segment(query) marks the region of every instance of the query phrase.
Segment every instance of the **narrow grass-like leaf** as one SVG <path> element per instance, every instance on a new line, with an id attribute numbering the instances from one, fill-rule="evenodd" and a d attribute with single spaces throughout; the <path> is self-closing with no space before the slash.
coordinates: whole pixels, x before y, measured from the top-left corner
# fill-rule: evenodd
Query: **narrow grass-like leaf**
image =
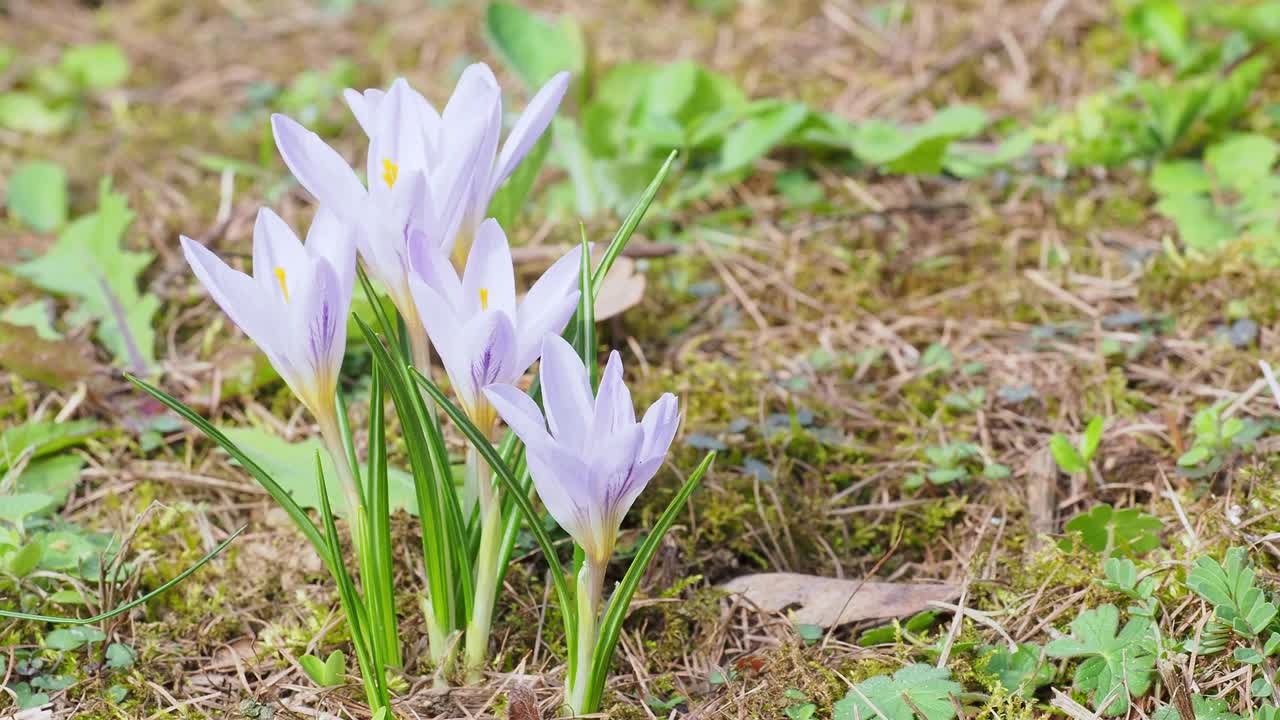
<path id="1" fill-rule="evenodd" d="M 339 392 L 335 394 L 337 413 L 337 420 L 345 454 L 357 488 L 361 495 L 361 501 L 366 503 L 368 496 L 362 485 L 360 477 L 360 465 L 357 459 L 345 400 Z M 335 464 L 338 459 L 334 458 Z"/>
<path id="2" fill-rule="evenodd" d="M 86 625 L 96 623 L 116 616 L 142 604 L 168 590 L 184 580 L 203 566 L 224 550 L 229 544 L 245 531 L 248 526 L 242 526 L 221 543 L 192 566 L 154 590 L 136 599 L 109 611 L 87 618 L 70 618 L 17 612 L 0 609 L 0 617 L 70 625 Z"/>
<path id="3" fill-rule="evenodd" d="M 598 372 L 597 365 L 594 305 L 594 293 L 592 289 L 591 255 L 590 246 L 587 239 L 585 226 L 580 224 L 582 254 L 580 278 L 580 292 L 579 307 L 576 315 L 577 327 L 577 347 L 587 372 L 587 377 L 594 394 L 598 384 Z"/>
<path id="4" fill-rule="evenodd" d="M 452 471 L 438 422 L 429 418 L 424 402 L 406 371 L 406 366 L 397 362 L 367 323 L 357 317 L 357 322 L 364 335 L 392 395 L 413 469 L 420 516 L 424 524 L 423 551 L 428 567 L 428 579 L 432 595 L 432 606 L 442 627 L 454 628 L 460 619 L 469 616 L 473 592 L 471 560 L 460 509 L 452 481 Z M 456 594 L 462 594 L 463 606 L 455 610 Z"/>
<path id="5" fill-rule="evenodd" d="M 649 208 L 662 184 L 668 175 L 678 153 L 673 150 L 646 189 L 635 207 L 630 211 L 607 248 L 592 278 L 593 296 L 599 293 L 608 272 Z"/>
<path id="6" fill-rule="evenodd" d="M 301 507 L 293 500 L 291 495 L 280 486 L 229 439 L 199 414 L 176 398 L 130 373 L 125 373 L 125 378 L 181 416 L 218 444 L 265 489 L 286 512 L 313 546 L 327 561 L 326 544 L 323 536 Z"/>
<path id="7" fill-rule="evenodd" d="M 598 706 L 616 644 L 632 598 L 660 543 L 715 458 L 715 451 L 709 453 L 686 481 L 655 523 L 644 543 L 640 547 L 626 573 L 609 600 L 600 629 L 599 641 L 595 649 L 590 686 L 584 708 L 593 710 Z"/>
<path id="8" fill-rule="evenodd" d="M 512 472 L 485 436 L 457 406 L 453 404 L 437 385 L 414 369 L 412 373 L 417 382 L 448 415 L 491 467 L 494 474 L 503 485 L 505 492 L 512 497 L 524 518 L 526 525 L 534 536 L 552 569 L 552 578 L 567 626 L 574 613 L 574 605 L 551 539 L 542 526 L 540 517 L 526 494 L 522 493 L 520 486 Z"/>
<path id="9" fill-rule="evenodd" d="M 327 552 L 330 557 L 329 567 L 339 591 L 340 602 L 349 623 L 352 641 L 360 667 L 367 698 L 371 707 L 385 705 L 389 699 L 384 684 L 384 667 L 377 655 L 376 647 L 370 648 L 368 631 L 369 619 L 365 607 L 356 591 L 341 555 L 341 545 L 323 476 L 323 466 L 318 452 L 316 458 L 316 467 L 321 503 L 321 513 L 326 533 Z"/>
<path id="10" fill-rule="evenodd" d="M 387 458 L 385 438 L 384 397 L 381 374 L 375 364 L 372 374 L 372 385 L 370 394 L 369 443 L 369 508 L 370 537 L 375 578 L 362 578 L 367 596 L 377 597 L 376 631 L 382 634 L 386 660 L 389 665 L 398 667 L 402 664 L 399 643 L 399 631 L 395 612 L 390 525 L 390 510 L 387 471 Z"/>

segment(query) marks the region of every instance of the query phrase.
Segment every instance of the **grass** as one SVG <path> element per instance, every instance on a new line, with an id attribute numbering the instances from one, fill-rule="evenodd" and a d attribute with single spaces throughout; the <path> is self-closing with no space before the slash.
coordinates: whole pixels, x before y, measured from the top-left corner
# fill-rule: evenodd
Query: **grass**
<path id="1" fill-rule="evenodd" d="M 1101 558 L 1085 550 L 1059 548 L 1066 520 L 1102 502 L 1160 518 L 1159 546 L 1140 561 L 1160 578 L 1158 626 L 1170 639 L 1194 636 L 1210 612 L 1181 582 L 1192 560 L 1249 545 L 1263 587 L 1274 590 L 1280 555 L 1274 444 L 1266 438 L 1209 477 L 1191 479 L 1176 472 L 1196 409 L 1225 400 L 1237 416 L 1265 422 L 1277 412 L 1256 371 L 1274 341 L 1276 274 L 1241 253 L 1179 263 L 1161 245 L 1175 228 L 1155 212 L 1145 173 L 1132 167 L 1062 173 L 1050 155 L 976 180 L 877 174 L 816 155 L 782 152 L 761 161 L 749 179 L 649 219 L 639 232 L 676 252 L 641 262 L 649 284 L 642 304 L 601 326 L 601 342 L 625 353 L 638 405 L 669 389 L 681 396 L 686 419 L 669 464 L 631 513 L 621 546 L 633 547 L 710 444 L 725 448 L 643 582 L 605 694 L 609 717 L 780 717 L 803 696 L 826 719 L 851 685 L 915 662 L 936 662 L 927 648 L 949 641 L 951 677 L 975 694 L 968 717 L 1048 717 L 1051 691 L 1022 700 L 993 684 L 974 646 L 1013 640 L 1045 644 L 1064 634 L 1079 611 L 1127 599 L 1099 585 Z M 178 232 L 246 257 L 253 214 L 266 201 L 297 227 L 311 207 L 262 138 L 267 112 L 250 109 L 252 88 L 350 58 L 360 88 L 403 72 L 431 98 L 443 97 L 463 59 L 489 59 L 478 6 L 388 0 L 341 15 L 295 1 L 264 9 L 228 2 L 15 3 L 0 20 L 0 40 L 37 59 L 69 43 L 105 38 L 123 46 L 134 66 L 126 87 L 93 100 L 71 132 L 53 138 L 0 133 L 5 175 L 18 160 L 53 159 L 70 173 L 74 216 L 92 208 L 99 176 L 111 173 L 137 213 L 127 245 L 157 253 L 143 283 L 164 302 L 156 323 L 164 386 L 225 425 L 265 423 L 290 440 L 314 434 L 302 411 L 193 282 L 176 248 Z M 123 539 L 133 576 L 109 592 L 82 581 L 86 596 L 103 606 L 159 585 L 243 524 L 250 528 L 229 551 L 170 594 L 104 625 L 105 642 L 66 652 L 45 649 L 51 628 L 0 619 L 7 684 L 65 675 L 73 684 L 48 692 L 57 718 L 367 716 L 356 685 L 321 691 L 303 674 L 295 658 L 348 647 L 328 573 L 260 490 L 192 431 L 169 426 L 150 445 L 134 430 L 114 431 L 73 450 L 87 462 L 60 518 Z M 924 3 L 881 28 L 836 3 L 745 4 L 720 16 L 690 3 L 551 3 L 548 12 L 573 12 L 600 48 L 597 60 L 694 58 L 739 80 L 750 95 L 794 97 L 847 117 L 918 121 L 953 101 L 976 103 L 993 117 L 1021 123 L 1109 85 L 1120 70 L 1153 61 L 1122 38 L 1109 3 L 1050 3 L 1008 1 Z M 512 685 L 530 686 L 549 713 L 555 705 L 565 648 L 533 541 L 520 543 L 497 614 L 494 670 L 483 687 L 434 690 L 425 664 L 425 632 L 412 592 L 398 598 L 408 658 L 399 703 L 405 717 L 495 717 Z M 1000 628 L 944 614 L 912 638 L 864 648 L 858 637 L 885 620 L 862 621 L 805 641 L 789 619 L 715 589 L 728 578 L 765 570 L 903 582 L 948 581 L 967 587 L 966 603 Z M 140 402 L 98 348 L 90 372 L 57 391 L 5 369 L 0 389 L 0 429 L 43 417 L 119 419 Z M 1095 414 L 1109 417 L 1093 481 L 1057 473 L 1046 448 L 1053 432 L 1075 436 Z M 1246 713 L 1248 676 L 1224 655 L 1196 657 L 1181 675 Z M 905 480 L 932 467 L 928 449 L 966 441 L 979 449 L 966 480 L 910 490 Z M 422 588 L 415 521 L 400 513 L 392 523 L 400 587 Z M 53 240 L 8 221 L 0 258 L 11 264 L 41 254 Z M 816 180 L 825 199 L 818 210 L 794 206 L 778 189 L 779 176 L 799 169 Z M 577 224 L 531 220 L 510 232 L 521 242 L 576 243 Z M 17 305 L 42 296 L 8 270 L 0 270 L 0 303 Z M 343 127 L 336 144 L 350 150 L 364 141 L 333 98 L 319 112 Z M 1218 328 L 1242 317 L 1258 324 L 1258 338 L 1236 347 L 1219 339 Z M 1146 715 L 1171 702 L 1177 684 L 1164 679 L 1134 707 Z M 131 668 L 107 668 L 103 653 L 111 641 L 137 651 Z M 1053 660 L 1054 687 L 1070 694 L 1075 661 Z M 252 165 L 227 185 L 209 155 Z M 348 358 L 349 384 L 371 361 L 357 351 Z M 588 232 L 604 237 L 614 220 L 588 217 Z M 1003 479 L 981 475 L 990 462 L 1011 470 Z M 1273 82 L 1253 104 L 1275 106 Z M 88 344 L 88 332 L 69 329 L 68 343 Z M 981 390 L 969 407 L 952 398 Z M 356 402 L 355 427 L 370 410 Z"/>

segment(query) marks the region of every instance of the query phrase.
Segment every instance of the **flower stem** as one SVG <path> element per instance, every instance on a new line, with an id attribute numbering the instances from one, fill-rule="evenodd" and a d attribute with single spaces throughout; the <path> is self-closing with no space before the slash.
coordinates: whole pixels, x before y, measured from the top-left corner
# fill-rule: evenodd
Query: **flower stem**
<path id="1" fill-rule="evenodd" d="M 480 457 L 474 447 L 469 447 L 467 458 L 467 467 L 469 472 L 474 474 L 475 487 L 478 493 L 481 513 L 481 535 L 475 571 L 475 593 L 471 617 L 466 632 L 466 666 L 468 683 L 476 683 L 483 679 L 483 671 L 487 658 L 493 611 L 497 590 L 498 564 L 504 527 L 501 515 L 501 504 L 492 485 L 490 468 Z"/>
<path id="2" fill-rule="evenodd" d="M 362 492 L 350 461 L 339 425 L 335 419 L 320 421 L 323 442 L 335 465 L 348 509 L 348 522 L 354 551 L 358 561 L 360 582 L 368 604 L 379 616 L 370 618 L 372 627 L 367 629 L 370 643 L 375 643 L 384 653 L 380 659 L 391 667 L 400 667 L 402 663 L 391 579 L 389 547 L 384 551 L 385 557 L 379 559 L 376 545 L 378 538 L 372 537 L 372 525 L 369 520 Z"/>
<path id="3" fill-rule="evenodd" d="M 578 625 L 576 642 L 577 652 L 566 680 L 565 698 L 571 714 L 580 715 L 594 712 L 595 708 L 584 707 L 592 682 L 594 654 L 597 642 L 599 614 L 605 570 L 605 565 L 586 558 L 578 574 L 576 594 Z"/>

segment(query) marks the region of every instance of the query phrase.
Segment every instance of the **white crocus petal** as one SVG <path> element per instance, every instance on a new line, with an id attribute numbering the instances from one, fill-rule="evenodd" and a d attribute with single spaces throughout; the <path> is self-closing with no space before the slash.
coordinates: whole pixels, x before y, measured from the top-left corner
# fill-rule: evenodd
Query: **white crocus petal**
<path id="1" fill-rule="evenodd" d="M 300 184 L 322 204 L 330 207 L 345 221 L 354 225 L 363 222 L 367 192 L 345 160 L 317 135 L 286 116 L 276 113 L 272 118 L 272 125 L 277 147 L 286 164 Z"/>
<path id="2" fill-rule="evenodd" d="M 347 87 L 343 92 L 343 96 L 357 121 L 366 134 L 371 137 L 376 131 L 375 115 L 379 103 L 386 93 L 379 89 L 367 89 L 363 93 Z"/>
<path id="3" fill-rule="evenodd" d="M 321 207 L 316 212 L 306 237 L 306 250 L 315 256 L 327 259 L 335 270 L 338 279 L 340 296 L 349 298 L 354 291 L 356 245 L 351 228 L 341 221 L 336 214 L 327 208 Z"/>
<path id="4" fill-rule="evenodd" d="M 597 433 L 603 434 L 616 433 L 636 424 L 635 414 L 631 394 L 623 379 L 623 370 L 619 353 L 615 350 L 610 353 L 609 359 L 602 373 L 594 408 L 592 428 Z"/>
<path id="5" fill-rule="evenodd" d="M 367 172 L 370 192 L 376 195 L 385 194 L 395 189 L 398 181 L 403 178 L 412 170 L 421 170 L 425 168 L 427 151 L 426 147 L 425 122 L 419 105 L 410 95 L 415 93 L 403 79 L 398 79 L 379 103 L 376 114 L 376 130 L 370 141 Z"/>
<path id="6" fill-rule="evenodd" d="M 577 289 L 580 283 L 581 249 L 576 248 L 569 251 L 555 262 L 534 284 L 521 302 L 517 311 L 517 324 L 518 362 L 527 368 L 539 357 L 544 336 L 550 333 L 559 334 L 573 315 L 581 295 Z"/>
<path id="7" fill-rule="evenodd" d="M 214 301 L 243 332 L 270 356 L 275 355 L 275 341 L 279 340 L 271 331 L 270 312 L 264 312 L 264 308 L 269 309 L 274 303 L 271 296 L 265 294 L 260 283 L 253 278 L 230 267 L 206 247 L 186 236 L 181 236 L 180 240 L 185 258 L 200 282 Z"/>
<path id="8" fill-rule="evenodd" d="M 547 430 L 541 411 L 531 397 L 514 386 L 505 384 L 494 384 L 484 389 L 484 395 L 503 418 L 506 423 L 530 451 L 541 450 L 554 442 Z"/>
<path id="9" fill-rule="evenodd" d="M 410 237 L 410 263 L 412 274 L 417 276 L 419 282 L 430 288 L 440 299 L 431 301 L 433 305 L 423 305 L 419 300 L 418 311 L 425 319 L 428 315 L 445 314 L 454 322 L 458 322 L 462 317 L 464 302 L 462 284 L 451 262 L 443 249 L 431 241 L 429 237 Z"/>
<path id="10" fill-rule="evenodd" d="M 269 208 L 264 207 L 258 212 L 253 233 L 253 269 L 255 279 L 267 295 L 287 303 L 291 290 L 300 281 L 304 280 L 311 271 L 311 257 L 288 224 Z"/>
<path id="11" fill-rule="evenodd" d="M 573 347 L 561 337 L 549 333 L 544 339 L 542 347 L 540 375 L 543 387 L 543 401 L 550 429 L 557 441 L 576 451 L 580 450 L 588 444 L 591 433 L 591 420 L 593 413 L 593 400 L 584 365 Z"/>
<path id="12" fill-rule="evenodd" d="M 568 72 L 560 72 L 551 78 L 532 99 L 513 127 L 501 150 L 488 190 L 491 197 L 510 176 L 546 130 L 555 115 L 569 85 L 570 76 Z"/>
<path id="13" fill-rule="evenodd" d="M 641 454 L 642 459 L 665 457 L 673 440 L 679 425 L 680 417 L 677 397 L 670 393 L 664 393 L 646 412 L 640 424 L 645 430 L 645 442 Z"/>
<path id="14" fill-rule="evenodd" d="M 496 220 L 489 219 L 480 226 L 468 257 L 462 280 L 463 308 L 468 315 L 487 310 L 494 310 L 504 313 L 512 324 L 516 319 L 516 305 L 513 261 L 506 236 Z"/>

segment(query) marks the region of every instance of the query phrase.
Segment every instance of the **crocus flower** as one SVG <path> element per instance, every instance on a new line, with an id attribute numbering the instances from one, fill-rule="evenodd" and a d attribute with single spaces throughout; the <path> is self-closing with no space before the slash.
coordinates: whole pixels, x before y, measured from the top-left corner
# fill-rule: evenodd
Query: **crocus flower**
<path id="1" fill-rule="evenodd" d="M 420 123 L 414 121 L 414 94 L 402 79 L 383 97 L 378 114 L 368 119 L 380 128 L 370 145 L 367 189 L 343 158 L 316 135 L 283 114 L 271 117 L 277 145 L 284 161 L 303 187 L 350 226 L 357 228 L 356 241 L 368 271 L 385 287 L 394 304 L 412 328 L 418 325 L 408 284 L 408 240 L 411 236 L 441 244 L 449 226 L 457 227 L 459 220 L 440 219 L 428 187 L 423 163 L 425 136 Z"/>
<path id="2" fill-rule="evenodd" d="M 426 169 L 430 195 L 438 201 L 437 221 L 444 221 L 446 253 L 451 252 L 457 265 L 468 256 L 470 245 L 494 195 L 536 143 L 551 122 L 568 87 L 569 73 L 557 73 L 535 94 L 498 151 L 503 119 L 501 89 L 489 65 L 479 62 L 465 69 L 441 114 L 422 95 L 405 86 L 406 98 L 398 110 L 401 120 L 390 125 L 402 133 L 405 126 L 418 128 L 422 139 L 414 141 L 413 150 L 422 153 L 418 158 L 407 157 L 408 146 L 399 145 L 401 156 L 389 160 Z M 390 94 L 372 88 L 361 93 L 347 88 L 345 99 L 371 141 L 370 178 L 375 175 L 373 164 L 381 166 L 388 158 L 374 154 L 373 147 L 389 129 L 383 119 Z M 399 80 L 392 87 L 392 92 L 405 81 Z"/>
<path id="3" fill-rule="evenodd" d="M 186 236 L 181 237 L 183 252 L 194 273 L 212 297 L 237 326 L 257 344 L 286 383 L 324 427 L 336 422 L 335 392 L 344 351 L 355 267 L 355 252 L 348 227 L 324 207 L 317 212 L 304 245 L 285 222 L 270 209 L 261 209 L 254 227 L 252 277 L 230 267 L 207 248 Z"/>
<path id="4" fill-rule="evenodd" d="M 572 250 L 555 262 L 517 305 L 512 258 L 506 236 L 496 220 L 489 219 L 480 225 L 461 277 L 440 246 L 415 243 L 410 285 L 426 330 L 465 412 L 482 431 L 490 431 L 496 419 L 482 391 L 491 384 L 515 382 L 538 359 L 543 335 L 562 332 L 575 309 L 580 295 L 578 288 L 582 250 Z"/>
<path id="5" fill-rule="evenodd" d="M 630 393 L 623 380 L 623 369 L 618 352 L 612 352 L 602 375 L 597 395 L 593 399 L 586 369 L 571 345 L 559 336 L 548 333 L 542 344 L 540 376 L 546 419 L 530 397 L 511 385 L 492 385 L 483 391 L 497 412 L 525 444 L 528 465 L 537 493 L 554 519 L 583 548 L 590 565 L 601 569 L 611 556 L 622 519 L 635 500 L 661 466 L 679 423 L 677 397 L 667 392 L 648 408 L 640 422 L 636 421 Z"/>

